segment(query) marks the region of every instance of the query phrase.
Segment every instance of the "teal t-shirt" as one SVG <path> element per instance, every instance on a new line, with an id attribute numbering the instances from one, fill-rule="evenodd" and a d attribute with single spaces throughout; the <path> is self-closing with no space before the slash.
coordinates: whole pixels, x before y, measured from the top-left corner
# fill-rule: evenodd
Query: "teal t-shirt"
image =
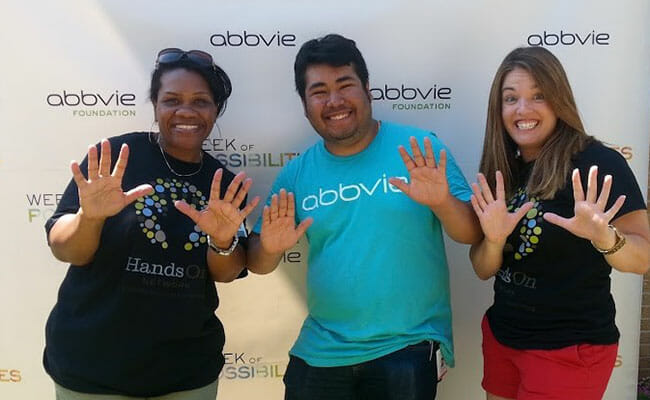
<path id="1" fill-rule="evenodd" d="M 409 175 L 397 150 L 399 144 L 410 150 L 409 137 L 415 136 L 423 149 L 423 137 L 431 138 L 436 158 L 443 147 L 447 150 L 447 175 L 451 194 L 467 202 L 472 192 L 449 151 L 434 134 L 415 128 L 382 121 L 376 138 L 361 152 L 351 156 L 336 156 L 327 151 L 322 140 L 285 166 L 276 179 L 271 194 L 278 193 L 282 187 L 296 195 L 296 223 L 313 216 L 314 222 L 306 233 L 309 243 L 307 286 L 308 315 L 290 353 L 305 360 L 309 365 L 323 367 L 351 365 L 377 358 L 418 342 L 431 339 L 440 342 L 446 362 L 454 366 L 448 270 L 440 222 L 430 209 L 413 201 L 388 182 L 389 177 L 398 177 L 408 182 Z M 261 225 L 259 220 L 253 231 L 260 233 Z"/>

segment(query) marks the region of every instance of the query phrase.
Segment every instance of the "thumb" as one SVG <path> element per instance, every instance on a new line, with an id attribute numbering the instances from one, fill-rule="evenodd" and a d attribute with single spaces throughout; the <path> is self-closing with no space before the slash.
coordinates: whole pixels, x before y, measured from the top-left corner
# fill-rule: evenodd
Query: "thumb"
<path id="1" fill-rule="evenodd" d="M 397 188 L 406 194 L 408 194 L 409 190 L 409 185 L 401 179 L 392 177 L 394 178 L 389 178 L 389 183 Z"/>
<path id="2" fill-rule="evenodd" d="M 137 198 L 153 194 L 154 190 L 152 186 L 148 184 L 144 184 L 132 189 L 125 193 L 126 197 L 126 204 L 129 204 L 137 199 Z"/>
<path id="3" fill-rule="evenodd" d="M 533 207 L 535 205 L 531 202 L 528 202 L 524 204 L 515 212 L 515 215 L 517 219 L 517 221 L 521 220 Z"/>
<path id="4" fill-rule="evenodd" d="M 568 230 L 568 226 L 570 219 L 562 217 L 554 213 L 553 213 L 548 212 L 543 214 L 543 218 L 548 222 L 561 227 Z"/>
<path id="5" fill-rule="evenodd" d="M 313 222 L 313 218 L 312 217 L 308 217 L 300 223 L 296 229 L 296 232 L 298 236 L 298 239 L 303 236 L 307 229 L 311 226 Z"/>
<path id="6" fill-rule="evenodd" d="M 182 200 L 174 202 L 174 206 L 182 213 L 187 216 L 191 219 L 196 223 L 198 224 L 198 220 L 200 215 L 199 211 L 189 205 L 189 204 Z"/>

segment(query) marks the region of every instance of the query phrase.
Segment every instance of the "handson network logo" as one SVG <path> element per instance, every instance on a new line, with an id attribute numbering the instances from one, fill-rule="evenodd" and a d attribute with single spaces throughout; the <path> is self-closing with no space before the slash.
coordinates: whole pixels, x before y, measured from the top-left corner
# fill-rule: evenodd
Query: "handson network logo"
<path id="1" fill-rule="evenodd" d="M 545 30 L 541 33 L 535 33 L 528 35 L 527 42 L 529 46 L 609 46 L 611 37 L 609 33 L 603 32 L 597 32 L 595 29 L 590 32 L 576 32 L 564 30 L 556 31 L 547 31 Z"/>
<path id="2" fill-rule="evenodd" d="M 210 36 L 210 42 L 212 46 L 219 47 L 256 47 L 267 48 L 296 47 L 296 35 L 289 33 L 281 33 L 279 30 L 275 32 L 253 32 L 245 30 L 241 31 L 232 31 L 228 30 L 224 33 L 215 33 Z"/>
<path id="3" fill-rule="evenodd" d="M 48 106 L 58 109 L 71 109 L 72 115 L 76 117 L 99 117 L 103 118 L 112 117 L 135 117 L 136 95 L 132 93 L 123 93 L 118 90 L 110 91 L 97 91 L 84 89 L 78 90 L 69 90 L 65 89 L 60 91 L 49 93 L 46 98 Z"/>
<path id="4" fill-rule="evenodd" d="M 447 110 L 451 110 L 452 88 L 435 84 L 427 86 L 412 86 L 408 84 L 401 83 L 399 84 L 385 84 L 381 86 L 371 88 L 370 91 L 373 101 L 384 101 L 391 102 L 392 110 L 399 111 L 426 111 Z"/>
<path id="5" fill-rule="evenodd" d="M 282 167 L 292 159 L 301 154 L 297 152 L 278 152 L 274 153 L 268 152 L 260 152 L 257 145 L 249 143 L 243 143 L 234 138 L 209 138 L 203 140 L 202 149 L 209 153 L 227 167 L 241 168 L 252 167 Z"/>

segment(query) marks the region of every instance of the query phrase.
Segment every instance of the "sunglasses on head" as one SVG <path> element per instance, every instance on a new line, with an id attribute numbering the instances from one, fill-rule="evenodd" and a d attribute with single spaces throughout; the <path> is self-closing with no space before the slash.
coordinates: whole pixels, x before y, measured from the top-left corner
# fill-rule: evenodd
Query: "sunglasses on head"
<path id="1" fill-rule="evenodd" d="M 199 50 L 193 50 L 187 51 L 177 48 L 167 48 L 159 51 L 156 61 L 155 67 L 156 69 L 162 64 L 167 64 L 177 62 L 185 58 L 199 65 L 209 67 L 216 68 L 212 57 L 209 53 Z"/>

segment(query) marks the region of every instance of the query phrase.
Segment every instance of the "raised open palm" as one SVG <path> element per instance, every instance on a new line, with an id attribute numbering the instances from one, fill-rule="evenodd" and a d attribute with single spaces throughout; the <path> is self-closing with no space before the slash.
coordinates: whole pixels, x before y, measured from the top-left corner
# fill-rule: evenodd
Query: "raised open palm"
<path id="1" fill-rule="evenodd" d="M 310 217 L 304 220 L 297 226 L 295 223 L 295 201 L 293 193 L 287 193 L 285 189 L 281 189 L 278 194 L 272 195 L 270 206 L 265 206 L 263 211 L 260 238 L 262 246 L 265 252 L 272 254 L 282 253 L 295 245 L 312 223 L 313 219 Z"/>
<path id="2" fill-rule="evenodd" d="M 490 242 L 502 245 L 506 242 L 508 236 L 512 233 L 519 222 L 533 206 L 533 202 L 528 202 L 520 206 L 517 210 L 512 213 L 508 211 L 505 201 L 505 194 L 503 177 L 500 171 L 496 171 L 496 199 L 493 195 L 485 177 L 482 173 L 477 174 L 478 183 L 472 183 L 472 190 L 471 203 L 475 212 L 479 219 L 480 224 L 486 240 Z"/>
<path id="3" fill-rule="evenodd" d="M 242 209 L 240 208 L 252 184 L 252 179 L 246 177 L 245 172 L 240 172 L 232 179 L 222 199 L 220 192 L 223 171 L 220 167 L 215 173 L 212 181 L 208 206 L 202 210 L 197 210 L 184 201 L 178 201 L 174 203 L 178 210 L 189 217 L 198 225 L 201 230 L 210 236 L 213 243 L 220 247 L 227 248 L 244 220 L 258 204 L 260 197 L 256 197 Z"/>
<path id="4" fill-rule="evenodd" d="M 88 152 L 88 178 L 86 179 L 82 173 L 79 165 L 75 160 L 70 164 L 73 178 L 77 186 L 81 210 L 86 218 L 97 219 L 105 219 L 118 213 L 137 198 L 153 192 L 152 186 L 146 183 L 126 192 L 122 190 L 122 180 L 127 165 L 129 153 L 128 145 L 123 144 L 116 163 L 111 174 L 111 148 L 108 140 L 104 138 L 101 142 L 101 153 L 99 159 L 96 146 L 90 146 Z"/>
<path id="5" fill-rule="evenodd" d="M 409 184 L 398 178 L 390 178 L 389 182 L 415 201 L 426 206 L 433 207 L 443 202 L 449 195 L 449 188 L 446 173 L 446 152 L 444 149 L 440 151 L 439 162 L 437 163 L 433 152 L 431 140 L 427 137 L 424 138 L 424 144 L 425 152 L 424 157 L 416 140 L 413 136 L 409 140 L 411 146 L 413 157 L 411 157 L 403 146 L 399 146 L 398 150 L 409 173 L 410 177 Z"/>
<path id="6" fill-rule="evenodd" d="M 619 196 L 612 206 L 607 210 L 605 210 L 609 196 L 612 184 L 612 179 L 611 175 L 605 176 L 600 194 L 597 193 L 597 180 L 598 166 L 592 166 L 588 174 L 587 193 L 585 194 L 582 186 L 581 179 L 578 169 L 574 169 L 572 173 L 572 181 L 574 197 L 574 216 L 570 218 L 565 218 L 553 213 L 548 212 L 543 215 L 544 219 L 553 224 L 560 226 L 575 235 L 582 238 L 592 240 L 604 236 L 608 228 L 609 223 L 624 204 L 625 199 L 624 195 Z"/>

